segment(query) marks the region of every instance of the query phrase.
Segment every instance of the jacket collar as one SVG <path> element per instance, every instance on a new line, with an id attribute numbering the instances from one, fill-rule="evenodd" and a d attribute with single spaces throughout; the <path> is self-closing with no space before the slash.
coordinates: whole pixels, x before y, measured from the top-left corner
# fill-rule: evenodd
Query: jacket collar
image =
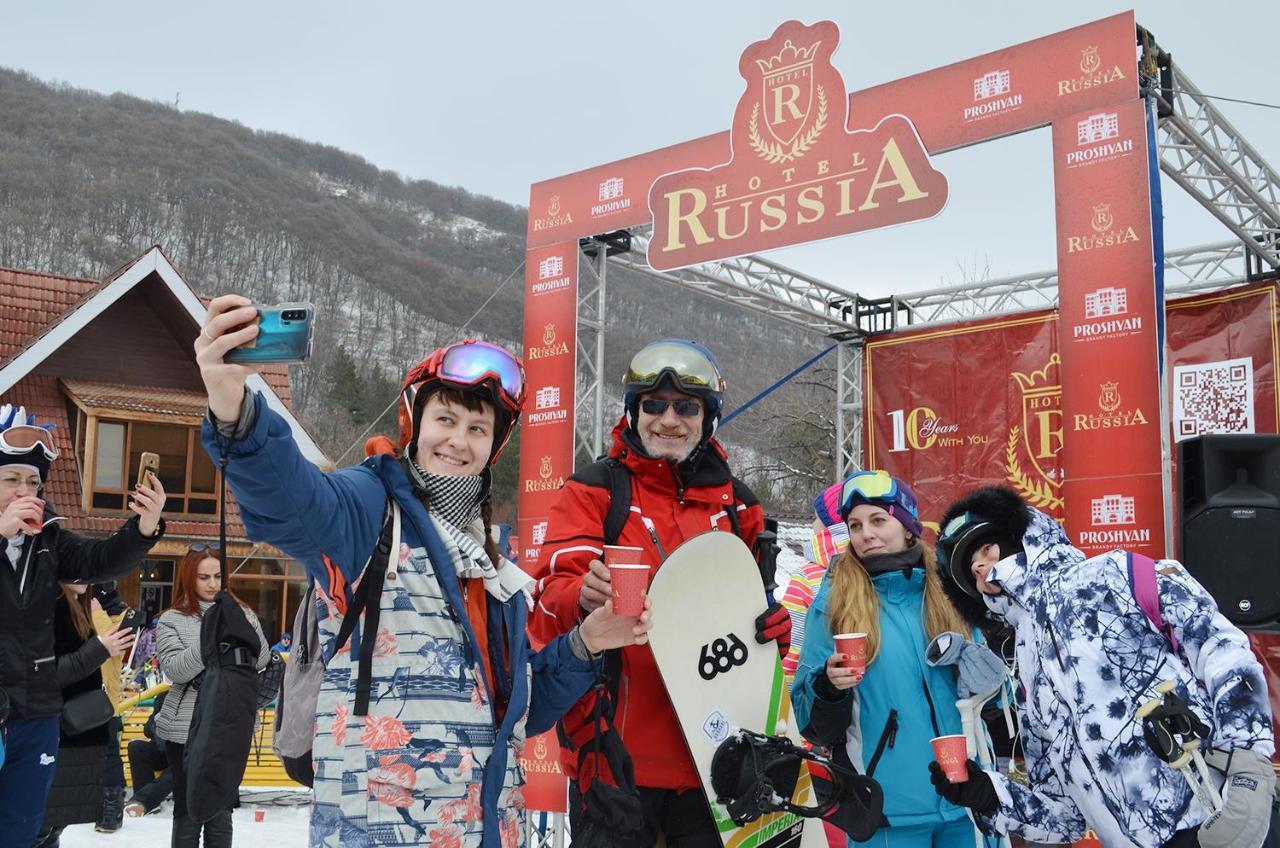
<path id="1" fill-rule="evenodd" d="M 688 459 L 677 464 L 665 459 L 655 459 L 646 455 L 638 437 L 628 426 L 627 420 L 625 415 L 612 431 L 612 445 L 608 454 L 625 465 L 634 477 L 639 477 L 644 487 L 680 499 L 719 500 L 718 491 L 713 499 L 707 489 L 717 490 L 732 483 L 732 476 L 724 450 L 714 438 L 698 447 Z"/>

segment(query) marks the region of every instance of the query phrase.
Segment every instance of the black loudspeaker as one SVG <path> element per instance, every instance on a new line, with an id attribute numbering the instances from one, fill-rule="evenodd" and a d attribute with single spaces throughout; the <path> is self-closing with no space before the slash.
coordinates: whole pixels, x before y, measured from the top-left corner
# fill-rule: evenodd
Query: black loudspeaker
<path id="1" fill-rule="evenodd" d="M 1264 626 L 1280 620 L 1280 435 L 1231 434 L 1202 436 L 1181 442 L 1179 456 L 1182 510 L 1182 561 L 1189 571 L 1211 594 L 1226 617 L 1240 626 Z"/>

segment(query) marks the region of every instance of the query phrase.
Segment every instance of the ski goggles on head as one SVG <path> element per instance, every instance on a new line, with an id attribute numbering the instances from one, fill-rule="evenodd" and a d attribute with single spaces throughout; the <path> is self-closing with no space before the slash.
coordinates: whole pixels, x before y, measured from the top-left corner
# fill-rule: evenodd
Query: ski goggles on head
<path id="1" fill-rule="evenodd" d="M 673 340 L 653 343 L 640 350 L 632 359 L 624 380 L 625 387 L 634 391 L 656 388 L 665 377 L 670 377 L 677 389 L 693 394 L 705 394 L 709 392 L 724 392 L 724 382 L 718 368 L 712 359 L 692 344 Z"/>
<path id="2" fill-rule="evenodd" d="M 520 411 L 525 395 L 525 373 L 521 364 L 510 352 L 499 346 L 486 342 L 467 340 L 444 348 L 437 361 L 429 365 L 423 378 L 429 378 L 432 369 L 439 379 L 465 386 L 477 386 L 486 381 L 491 381 L 497 389 L 497 397 L 514 415 Z"/>
<path id="3" fill-rule="evenodd" d="M 841 514 L 847 514 L 851 508 L 856 495 L 868 501 L 896 502 L 899 492 L 897 480 L 883 470 L 868 470 L 854 472 L 845 479 L 842 485 L 840 501 Z"/>
<path id="4" fill-rule="evenodd" d="M 56 459 L 59 454 L 52 433 L 44 428 L 32 425 L 15 425 L 0 432 L 0 452 L 11 455 L 22 455 L 38 448 L 50 462 Z"/>

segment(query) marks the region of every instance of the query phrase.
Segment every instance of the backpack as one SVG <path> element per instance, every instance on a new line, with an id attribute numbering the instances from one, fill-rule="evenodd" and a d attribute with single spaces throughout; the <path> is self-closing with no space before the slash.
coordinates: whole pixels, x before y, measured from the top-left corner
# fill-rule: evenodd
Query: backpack
<path id="1" fill-rule="evenodd" d="M 291 779 L 306 786 L 313 786 L 314 774 L 311 758 L 314 724 L 319 690 L 325 669 L 319 650 L 319 631 L 314 607 L 316 598 L 313 584 L 309 583 L 296 614 L 292 631 L 297 640 L 285 667 L 276 708 L 272 748 Z"/>
<path id="2" fill-rule="evenodd" d="M 298 643 L 284 671 L 277 705 L 273 751 L 280 759 L 289 777 L 302 785 L 313 786 L 314 772 L 312 761 L 313 738 L 319 690 L 323 679 L 324 665 L 320 650 L 318 627 L 314 614 L 314 583 L 310 583 L 295 616 L 294 629 Z M 336 638 L 335 651 L 347 643 L 363 611 L 365 620 L 360 648 L 355 715 L 366 715 L 371 684 L 372 653 L 375 646 L 380 609 L 379 601 L 392 551 L 400 546 L 400 509 L 393 499 L 389 502 L 379 539 L 365 566 L 363 578 L 348 606 Z"/>

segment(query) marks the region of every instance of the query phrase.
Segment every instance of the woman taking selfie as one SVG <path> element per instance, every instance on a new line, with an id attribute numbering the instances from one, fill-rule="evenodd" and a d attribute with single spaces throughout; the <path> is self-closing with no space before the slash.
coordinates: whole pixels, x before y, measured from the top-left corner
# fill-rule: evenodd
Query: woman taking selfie
<path id="1" fill-rule="evenodd" d="M 927 766 L 933 759 L 931 738 L 962 733 L 954 670 L 926 665 L 925 648 L 933 638 L 945 632 L 968 633 L 970 629 L 949 602 L 936 575 L 933 550 L 922 542 L 916 495 L 904 483 L 882 471 L 858 471 L 844 479 L 839 511 L 849 528 L 849 547 L 832 562 L 810 609 L 792 696 L 797 722 L 805 736 L 818 745 L 834 748 L 834 756 L 878 781 L 884 789 L 884 813 L 890 823 L 869 842 L 848 844 L 920 848 L 974 848 L 976 830 L 965 811 L 933 794 Z M 865 633 L 866 672 L 847 666 L 848 656 L 836 651 L 833 634 Z"/>
<path id="2" fill-rule="evenodd" d="M 222 587 L 221 566 L 217 549 L 201 545 L 192 545 L 178 567 L 175 577 L 173 605 L 160 616 L 157 632 L 157 655 L 161 671 L 173 683 L 155 720 L 155 734 L 163 741 L 173 780 L 173 815 L 172 844 L 174 848 L 197 848 L 203 831 L 205 848 L 229 848 L 232 843 L 232 810 L 222 810 L 206 822 L 195 822 L 187 814 L 187 775 L 184 763 L 184 753 L 195 710 L 204 668 L 200 639 L 204 613 L 210 608 Z M 241 602 L 245 614 L 262 643 L 255 667 L 263 670 L 269 658 L 269 649 L 256 616 Z"/>
<path id="3" fill-rule="evenodd" d="M 585 617 L 577 628 L 534 654 L 525 636 L 528 576 L 499 556 L 488 532 L 492 468 L 517 423 L 526 392 L 521 361 L 496 345 L 468 340 L 440 348 L 410 370 L 402 384 L 398 441 L 371 440 L 374 453 L 360 465 L 325 474 L 301 456 L 286 422 L 244 386 L 252 368 L 224 362 L 227 351 L 256 337 L 255 310 L 245 297 L 215 298 L 195 348 L 211 406 L 203 441 L 216 462 L 226 458 L 225 472 L 251 537 L 276 545 L 307 566 L 321 602 L 321 640 L 326 669 L 317 704 L 311 846 L 337 846 L 376 841 L 380 845 L 516 846 L 524 841 L 523 776 L 518 761 L 526 734 L 547 730 L 594 682 L 597 652 L 647 640 L 648 612 L 638 619 L 613 616 L 611 602 Z"/>

